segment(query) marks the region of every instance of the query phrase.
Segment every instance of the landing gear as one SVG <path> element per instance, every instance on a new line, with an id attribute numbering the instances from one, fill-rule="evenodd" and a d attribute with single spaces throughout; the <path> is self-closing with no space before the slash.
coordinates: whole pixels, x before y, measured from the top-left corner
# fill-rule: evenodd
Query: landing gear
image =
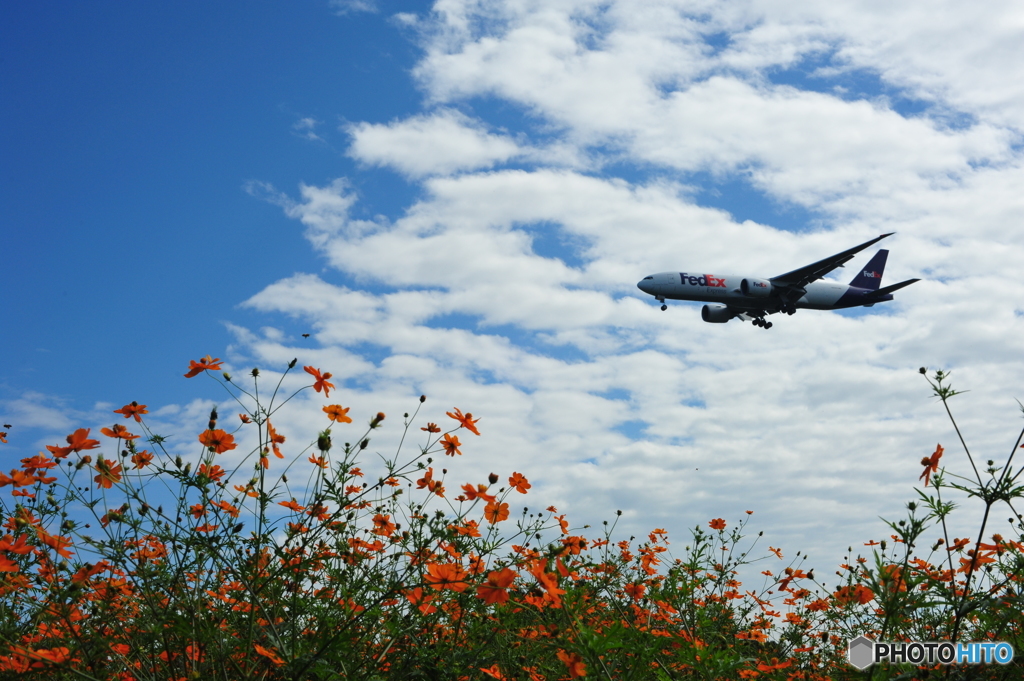
<path id="1" fill-rule="evenodd" d="M 657 301 L 662 303 L 660 310 L 665 311 L 667 310 L 667 304 L 665 304 L 665 298 L 662 296 L 655 296 Z"/>
<path id="2" fill-rule="evenodd" d="M 663 311 L 665 311 L 667 310 L 667 306 L 666 304 L 662 304 L 660 309 Z"/>
<path id="3" fill-rule="evenodd" d="M 752 319 L 752 324 L 753 324 L 762 328 L 767 329 L 771 328 L 773 326 L 772 322 L 767 321 L 760 317 Z"/>
<path id="4" fill-rule="evenodd" d="M 795 314 L 796 310 L 795 306 L 791 303 L 782 303 L 779 307 L 780 312 L 790 315 Z"/>

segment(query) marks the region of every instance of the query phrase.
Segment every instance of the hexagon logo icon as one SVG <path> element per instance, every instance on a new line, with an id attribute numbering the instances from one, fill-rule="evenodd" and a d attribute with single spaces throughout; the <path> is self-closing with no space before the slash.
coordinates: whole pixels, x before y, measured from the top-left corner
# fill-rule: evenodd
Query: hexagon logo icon
<path id="1" fill-rule="evenodd" d="M 848 659 L 850 664 L 859 670 L 863 670 L 873 664 L 873 655 L 874 641 L 862 635 L 849 641 L 848 648 Z"/>

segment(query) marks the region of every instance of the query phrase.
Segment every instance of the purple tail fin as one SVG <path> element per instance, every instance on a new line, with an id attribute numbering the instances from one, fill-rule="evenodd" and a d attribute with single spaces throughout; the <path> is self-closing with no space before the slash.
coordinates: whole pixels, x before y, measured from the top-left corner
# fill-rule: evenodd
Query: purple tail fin
<path id="1" fill-rule="evenodd" d="M 853 279 L 849 285 L 854 287 L 871 290 L 878 290 L 880 286 L 888 254 L 888 250 L 881 248 L 862 270 Z"/>

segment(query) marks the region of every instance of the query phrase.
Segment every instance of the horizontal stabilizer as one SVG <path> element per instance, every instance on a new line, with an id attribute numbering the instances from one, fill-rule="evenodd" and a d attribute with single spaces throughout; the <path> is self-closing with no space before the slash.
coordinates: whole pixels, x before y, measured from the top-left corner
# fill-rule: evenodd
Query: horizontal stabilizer
<path id="1" fill-rule="evenodd" d="M 921 279 L 914 278 L 879 289 L 867 295 L 870 297 L 876 297 L 892 293 L 896 291 L 919 281 Z"/>

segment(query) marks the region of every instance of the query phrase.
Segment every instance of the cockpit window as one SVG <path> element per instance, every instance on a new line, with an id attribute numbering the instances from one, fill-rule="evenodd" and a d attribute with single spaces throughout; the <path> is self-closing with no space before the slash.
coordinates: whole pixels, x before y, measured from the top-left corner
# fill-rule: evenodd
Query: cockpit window
<path id="1" fill-rule="evenodd" d="M 644 277 L 644 280 L 652 280 L 655 278 L 652 276 L 648 276 Z"/>

